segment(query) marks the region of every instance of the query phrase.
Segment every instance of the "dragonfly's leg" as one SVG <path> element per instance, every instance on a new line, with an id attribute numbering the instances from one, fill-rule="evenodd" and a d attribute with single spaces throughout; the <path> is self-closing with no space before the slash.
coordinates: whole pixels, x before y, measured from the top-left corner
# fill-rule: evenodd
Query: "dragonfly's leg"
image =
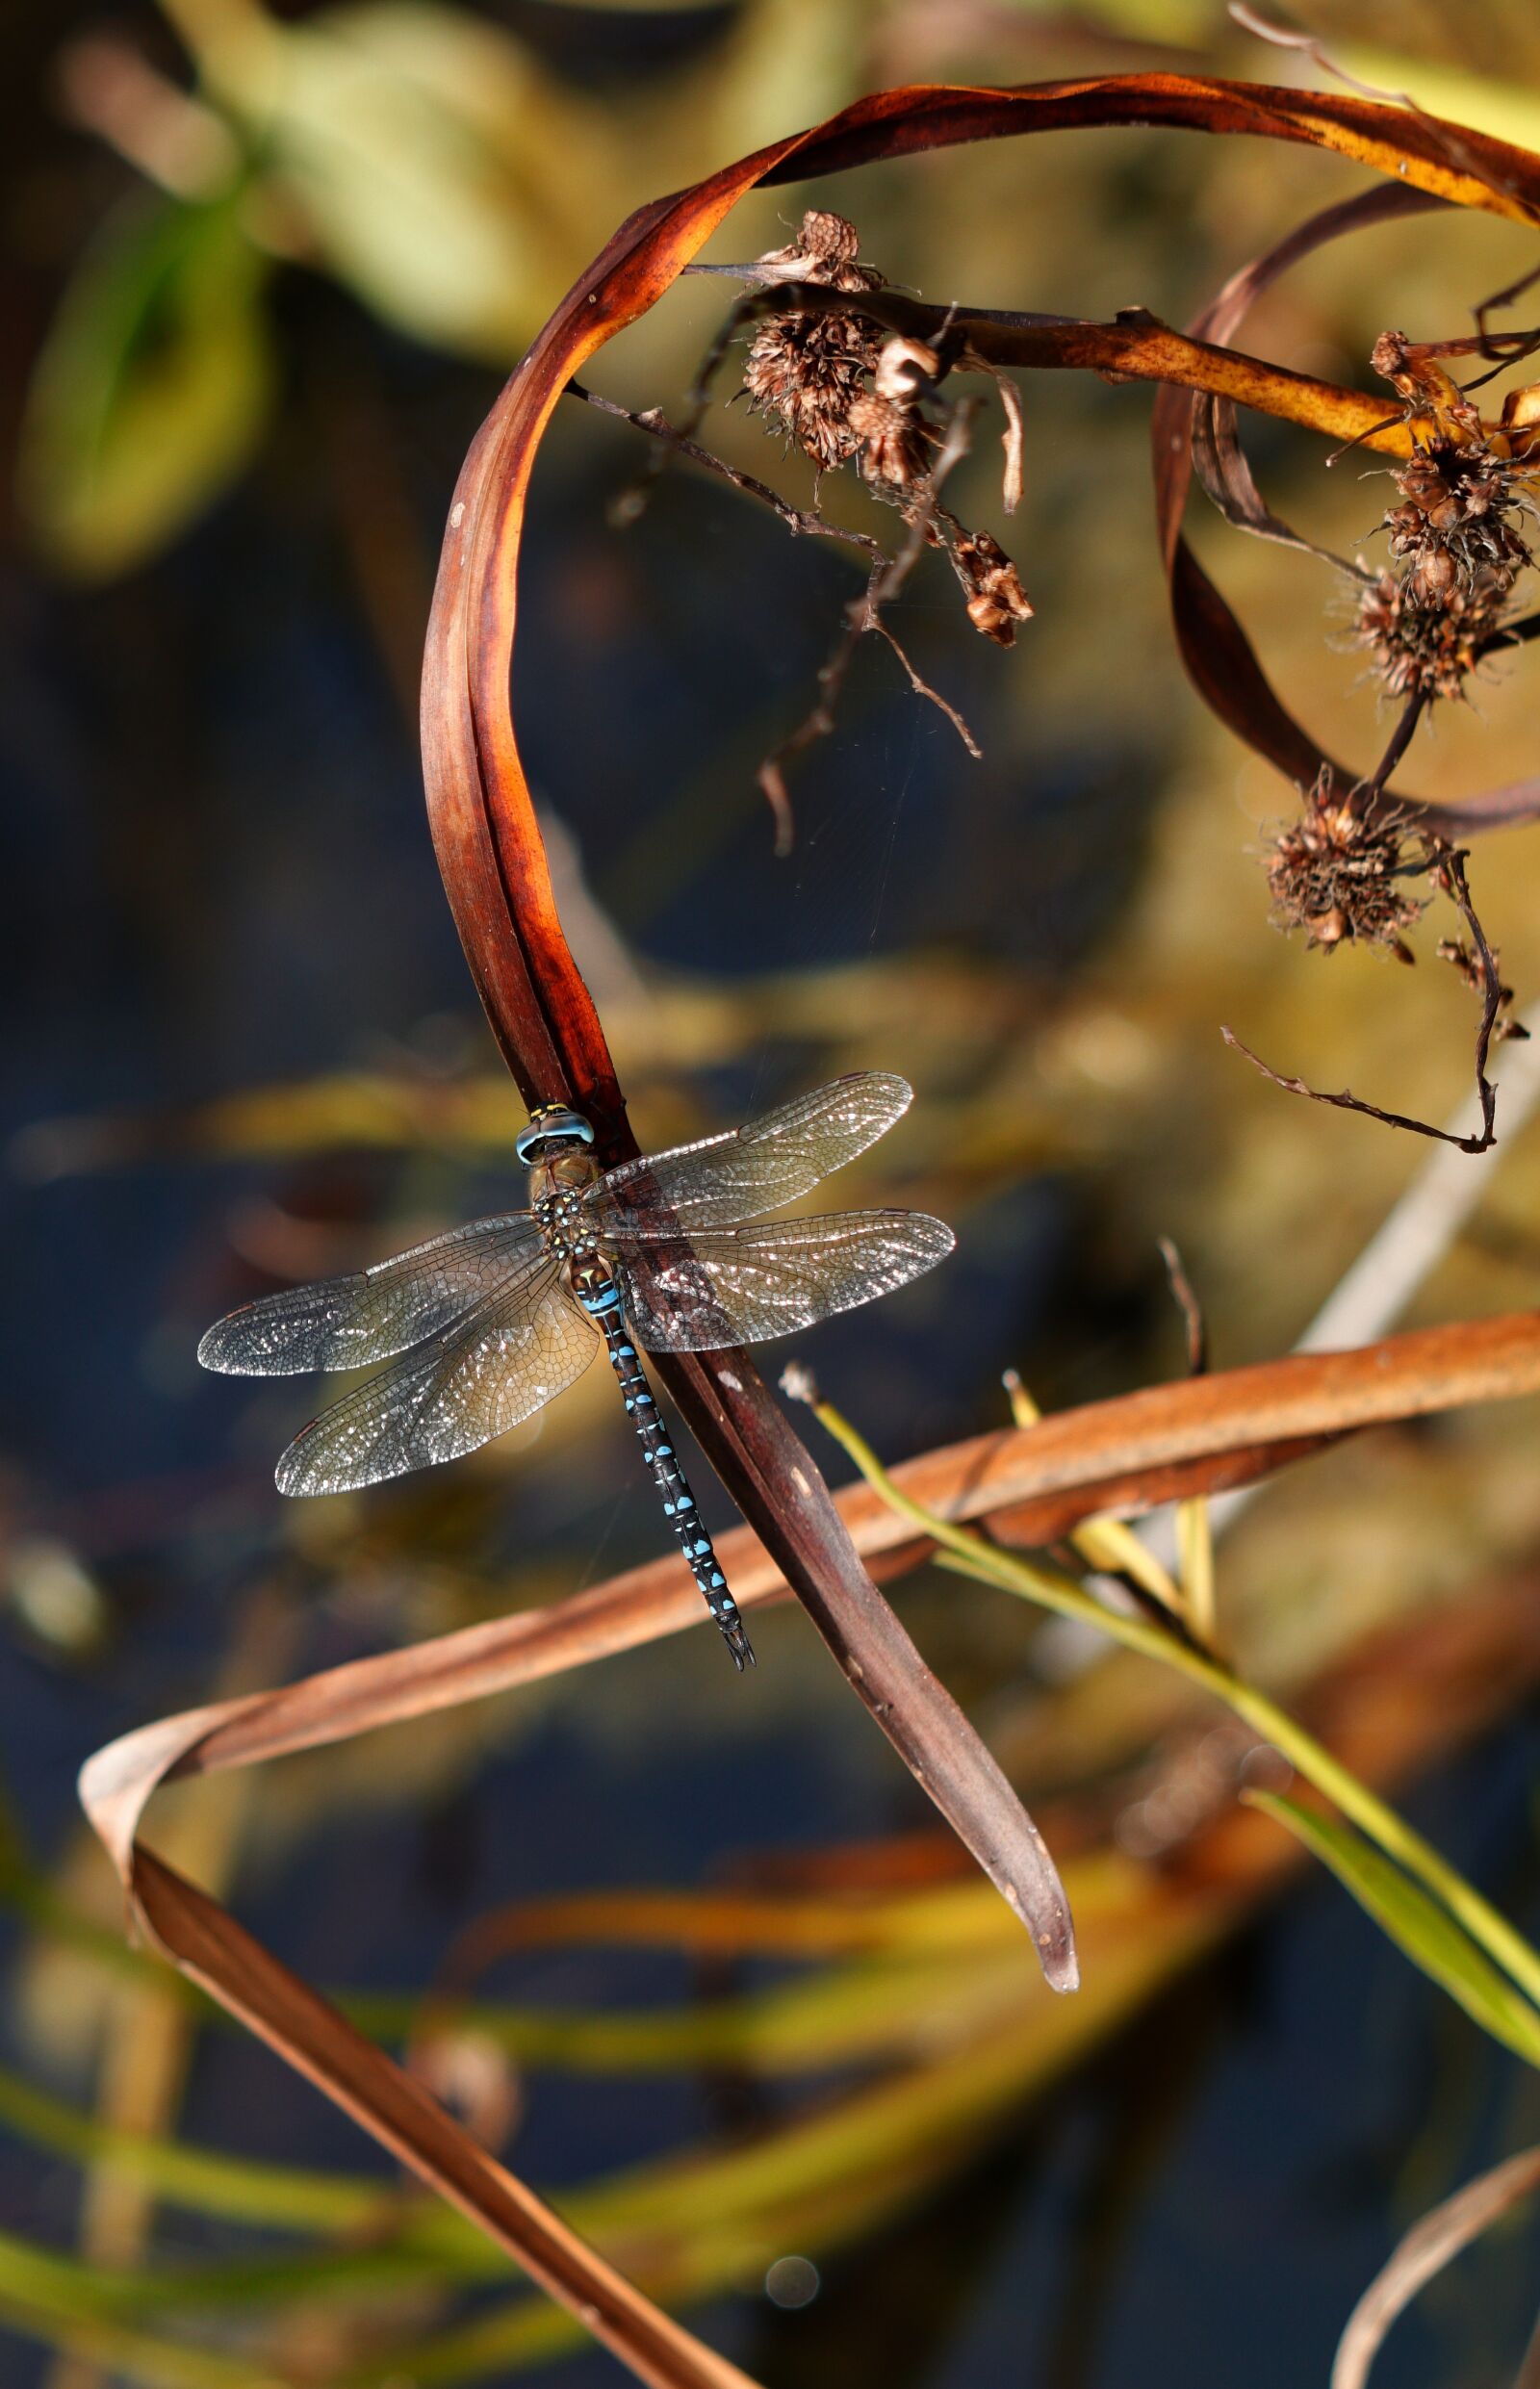
<path id="1" fill-rule="evenodd" d="M 612 1279 L 588 1278 L 578 1296 L 604 1334 L 607 1352 L 663 1505 L 696 1582 L 725 1638 L 740 1672 L 755 1657 L 738 1606 L 727 1586 L 724 1574 L 637 1356 L 624 1313 L 619 1290 Z"/>

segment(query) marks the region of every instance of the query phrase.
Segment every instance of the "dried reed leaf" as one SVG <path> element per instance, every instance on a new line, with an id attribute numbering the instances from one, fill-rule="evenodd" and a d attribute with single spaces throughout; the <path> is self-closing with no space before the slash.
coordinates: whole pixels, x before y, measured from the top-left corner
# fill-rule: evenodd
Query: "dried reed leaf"
<path id="1" fill-rule="evenodd" d="M 1527 1312 L 1408 1332 L 1348 1352 L 1308 1353 L 1158 1386 L 970 1439 L 895 1466 L 892 1478 L 913 1500 L 955 1522 L 988 1520 L 995 1532 L 1046 1544 L 1096 1513 L 1135 1514 L 1161 1502 L 1229 1487 L 1363 1427 L 1540 1391 L 1540 1313 Z M 687 1569 L 671 1554 L 556 1605 L 465 1628 L 431 1641 L 324 1670 L 283 1688 L 199 1708 L 133 1731 L 92 1756 L 81 1774 L 82 1800 L 126 1885 L 131 1881 L 139 1816 L 162 1781 L 252 1764 L 491 1695 L 707 1622 Z M 834 1496 L 844 1529 L 861 1554 L 911 1563 L 924 1551 L 911 1528 L 860 1480 Z M 768 1548 L 746 1527 L 717 1542 L 745 1609 L 785 1597 L 786 1582 Z"/>
<path id="2" fill-rule="evenodd" d="M 526 2274 L 574 2313 L 643 2380 L 676 2389 L 754 2389 L 748 2377 L 665 2316 L 454 2121 L 416 2080 L 244 1931 L 225 1910 L 146 1851 L 137 1850 L 128 1883 L 139 1917 L 189 1975 L 357 2120 L 433 2189 L 502 2246 Z"/>
<path id="3" fill-rule="evenodd" d="M 1425 2284 L 1473 2241 L 1540 2186 L 1540 2148 L 1531 2148 L 1500 2164 L 1462 2188 L 1414 2225 L 1357 2303 L 1340 2340 L 1331 2376 L 1331 2389 L 1362 2389 L 1379 2348 L 1397 2317 Z"/>

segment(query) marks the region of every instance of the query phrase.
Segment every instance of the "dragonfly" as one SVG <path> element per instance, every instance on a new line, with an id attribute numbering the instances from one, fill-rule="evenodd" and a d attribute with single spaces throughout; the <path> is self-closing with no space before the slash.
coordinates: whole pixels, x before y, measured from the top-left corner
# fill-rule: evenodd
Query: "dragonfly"
<path id="1" fill-rule="evenodd" d="M 865 1150 L 906 1112 L 913 1092 L 896 1073 L 851 1073 L 724 1133 L 600 1171 L 592 1124 L 564 1104 L 537 1108 L 514 1146 L 527 1172 L 527 1207 L 458 1227 L 363 1272 L 270 1295 L 233 1311 L 203 1335 L 197 1357 L 211 1371 L 271 1376 L 390 1363 L 304 1426 L 279 1458 L 275 1484 L 288 1496 L 350 1491 L 471 1452 L 535 1413 L 576 1380 L 603 1343 L 681 1554 L 740 1671 L 755 1658 L 744 1625 L 637 1353 L 718 1350 L 782 1337 L 893 1291 L 940 1262 L 956 1246 L 952 1229 L 932 1216 L 890 1208 L 767 1220 Z"/>

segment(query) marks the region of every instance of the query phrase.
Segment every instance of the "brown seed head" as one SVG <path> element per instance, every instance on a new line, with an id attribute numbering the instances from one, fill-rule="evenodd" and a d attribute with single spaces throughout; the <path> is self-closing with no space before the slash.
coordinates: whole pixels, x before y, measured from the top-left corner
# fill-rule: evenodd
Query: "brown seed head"
<path id="1" fill-rule="evenodd" d="M 808 210 L 805 215 L 795 240 L 782 247 L 763 253 L 757 262 L 763 270 L 761 279 L 808 281 L 850 292 L 876 289 L 885 279 L 876 269 L 857 263 L 860 240 L 853 223 L 831 211 Z"/>
<path id="2" fill-rule="evenodd" d="M 1502 573 L 1509 583 L 1533 558 L 1518 527 L 1526 502 L 1521 477 L 1512 460 L 1483 439 L 1459 443 L 1437 436 L 1393 475 L 1401 501 L 1382 518 L 1392 555 L 1410 564 L 1419 600 L 1429 604 Z"/>
<path id="3" fill-rule="evenodd" d="M 774 422 L 822 470 L 832 469 L 853 456 L 860 443 L 848 424 L 850 404 L 862 394 L 880 354 L 881 333 L 856 316 L 834 312 L 822 315 L 789 305 L 761 317 L 750 346 L 744 372 L 744 387 L 754 411 Z M 769 280 L 799 280 L 857 293 L 879 287 L 884 277 L 874 269 L 856 263 L 860 237 L 850 221 L 829 211 L 808 210 L 793 243 L 759 259 Z"/>
<path id="4" fill-rule="evenodd" d="M 1420 554 L 1410 568 L 1407 577 L 1407 585 L 1413 597 L 1424 605 L 1438 606 L 1446 604 L 1455 588 L 1458 576 L 1453 558 L 1446 549 L 1432 548 Z"/>
<path id="5" fill-rule="evenodd" d="M 982 531 L 958 538 L 951 552 L 964 586 L 973 592 L 965 608 L 977 630 L 1006 649 L 1014 644 L 1016 623 L 1033 618 L 1034 609 L 1018 575 L 1017 569 L 990 533 Z"/>
<path id="6" fill-rule="evenodd" d="M 1380 377 L 1395 382 L 1404 375 L 1407 350 L 1410 345 L 1406 333 L 1388 329 L 1374 342 L 1370 360 L 1372 368 Z"/>
<path id="7" fill-rule="evenodd" d="M 859 256 L 860 238 L 854 223 L 833 211 L 807 210 L 803 218 L 799 235 L 800 247 L 810 255 L 835 263 L 850 263 Z"/>
<path id="8" fill-rule="evenodd" d="M 1329 774 L 1323 774 L 1306 797 L 1299 818 L 1277 835 L 1267 854 L 1266 866 L 1275 923 L 1284 930 L 1304 929 L 1308 943 L 1329 951 L 1349 939 L 1375 944 L 1410 960 L 1399 933 L 1415 924 L 1424 906 L 1403 892 L 1399 876 L 1419 860 L 1408 856 L 1405 818 L 1397 809 L 1373 803 L 1361 810 L 1336 793 Z"/>
<path id="9" fill-rule="evenodd" d="M 1426 574 L 1444 572 L 1430 556 L 1422 558 L 1401 579 L 1385 573 L 1360 599 L 1353 638 L 1371 654 L 1377 678 L 1388 695 L 1446 699 L 1463 697 L 1469 677 L 1502 627 L 1509 586 L 1508 577 L 1495 573 L 1467 589 L 1445 582 L 1428 589 Z"/>
<path id="10" fill-rule="evenodd" d="M 854 318 L 788 310 L 763 319 L 751 345 L 744 371 L 744 385 L 754 411 L 778 423 L 791 440 L 823 470 L 837 466 L 853 455 L 860 443 L 849 421 L 851 407 L 863 394 L 878 347 L 873 332 Z"/>

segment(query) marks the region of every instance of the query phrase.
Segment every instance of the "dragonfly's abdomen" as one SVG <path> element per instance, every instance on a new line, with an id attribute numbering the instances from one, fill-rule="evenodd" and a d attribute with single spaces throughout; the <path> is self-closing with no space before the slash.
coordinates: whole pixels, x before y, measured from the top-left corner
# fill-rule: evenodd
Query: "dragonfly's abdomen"
<path id="1" fill-rule="evenodd" d="M 589 1262 L 572 1273 L 573 1291 L 604 1334 L 607 1353 L 664 1508 L 693 1577 L 741 1670 L 754 1657 L 738 1606 L 728 1588 L 716 1554 L 637 1356 L 617 1284 L 602 1265 Z"/>

